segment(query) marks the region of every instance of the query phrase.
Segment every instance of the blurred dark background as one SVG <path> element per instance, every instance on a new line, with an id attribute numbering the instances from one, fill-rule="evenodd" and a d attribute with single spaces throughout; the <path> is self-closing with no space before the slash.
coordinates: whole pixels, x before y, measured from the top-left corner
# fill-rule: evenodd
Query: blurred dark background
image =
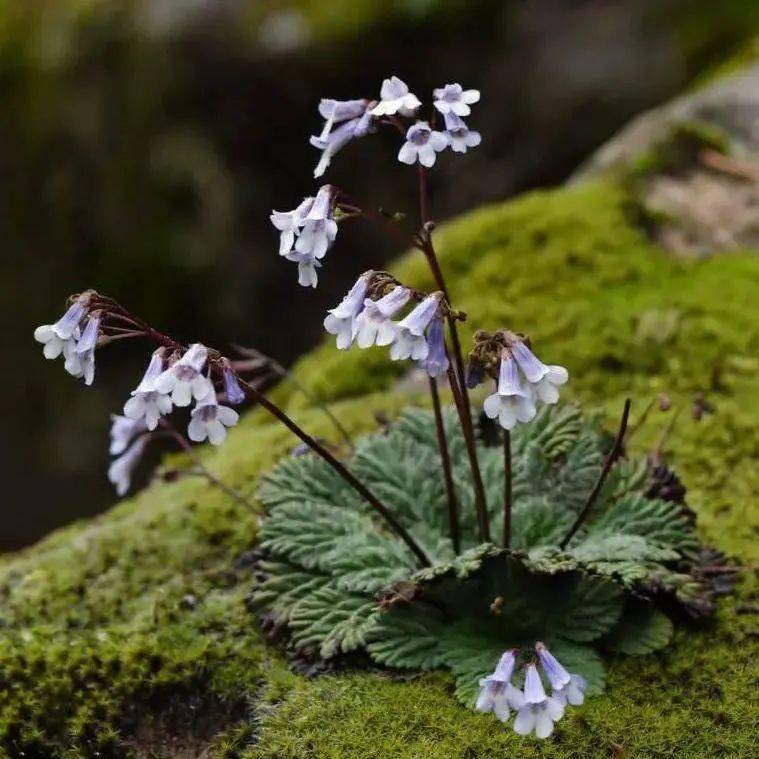
<path id="1" fill-rule="evenodd" d="M 758 31 L 759 4 L 743 0 L 643 0 L 620 2 L 565 0 L 314 0 L 307 2 L 231 0 L 26 0 L 0 4 L 0 221 L 3 343 L 3 390 L 1 395 L 0 476 L 4 485 L 0 548 L 15 548 L 72 519 L 96 513 L 116 500 L 105 479 L 109 412 L 117 412 L 140 376 L 149 350 L 141 345 L 101 351 L 95 387 L 85 391 L 63 372 L 61 362 L 45 362 L 31 334 L 36 325 L 57 320 L 68 294 L 90 286 L 114 296 L 166 332 L 223 346 L 230 340 L 255 346 L 288 364 L 320 338 L 323 311 L 337 300 L 359 272 L 399 252 L 360 225 L 348 226 L 328 259 L 317 291 L 297 287 L 294 266 L 278 259 L 276 234 L 267 222 L 270 209 L 288 210 L 315 187 L 311 174 L 318 156 L 306 139 L 321 128 L 315 107 L 320 96 L 344 98 L 376 94 L 383 77 L 398 73 L 424 101 L 432 88 L 454 80 L 484 93 L 470 123 L 484 134 L 484 144 L 461 161 L 440 160 L 432 182 L 434 216 L 440 219 L 529 188 L 559 183 L 594 149 L 636 113 L 671 97 Z M 398 146 L 382 136 L 350 145 L 334 162 L 328 178 L 368 204 L 395 209 L 414 208 L 413 182 L 394 158 Z"/>

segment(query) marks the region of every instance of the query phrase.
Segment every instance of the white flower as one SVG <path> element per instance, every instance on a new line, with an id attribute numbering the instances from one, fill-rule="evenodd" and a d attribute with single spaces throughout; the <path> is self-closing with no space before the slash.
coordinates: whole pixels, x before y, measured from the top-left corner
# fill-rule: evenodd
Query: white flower
<path id="1" fill-rule="evenodd" d="M 111 419 L 112 423 L 110 433 L 110 438 L 109 453 L 112 455 L 118 455 L 124 452 L 131 442 L 135 439 L 137 435 L 146 431 L 146 427 L 142 419 L 133 420 L 123 416 L 112 414 Z"/>
<path id="2" fill-rule="evenodd" d="M 380 94 L 380 102 L 369 111 L 374 117 L 395 115 L 397 113 L 403 116 L 410 117 L 420 107 L 421 103 L 415 95 L 409 92 L 408 86 L 395 75 L 383 81 Z"/>
<path id="3" fill-rule="evenodd" d="M 525 377 L 530 385 L 530 389 L 535 399 L 547 404 L 554 404 L 558 401 L 559 395 L 558 387 L 568 382 L 568 372 L 564 367 L 556 365 L 545 365 L 532 353 L 525 343 L 518 341 L 511 346 L 511 351 Z"/>
<path id="4" fill-rule="evenodd" d="M 392 321 L 392 317 L 408 302 L 410 295 L 409 290 L 401 286 L 396 286 L 392 291 L 377 301 L 365 299 L 364 308 L 354 322 L 354 338 L 360 348 L 367 348 L 373 345 L 384 346 L 392 343 L 396 333 L 396 326 Z"/>
<path id="5" fill-rule="evenodd" d="M 337 224 L 333 217 L 332 199 L 334 192 L 332 185 L 324 185 L 319 191 L 308 213 L 304 219 L 295 244 L 295 251 L 303 256 L 309 256 L 315 259 L 322 259 L 336 238 L 337 232 Z"/>
<path id="6" fill-rule="evenodd" d="M 324 326 L 327 332 L 336 336 L 337 348 L 341 350 L 349 349 L 353 341 L 355 320 L 364 308 L 364 304 L 368 282 L 373 272 L 366 272 L 359 277 L 345 297 L 341 301 L 339 305 L 329 310 L 324 320 Z"/>
<path id="7" fill-rule="evenodd" d="M 466 153 L 469 148 L 478 146 L 481 142 L 481 136 L 479 132 L 470 129 L 460 117 L 453 113 L 447 113 L 444 117 L 446 128 L 445 134 L 449 145 L 454 152 L 462 153 Z"/>
<path id="8" fill-rule="evenodd" d="M 77 301 L 71 305 L 63 316 L 54 325 L 43 325 L 35 329 L 34 339 L 44 345 L 43 354 L 46 359 L 54 359 L 63 354 L 68 344 L 74 347 L 79 334 L 79 325 L 86 313 L 86 308 L 81 302 Z"/>
<path id="9" fill-rule="evenodd" d="M 192 345 L 182 357 L 170 367 L 161 373 L 154 381 L 155 389 L 159 392 L 166 395 L 171 394 L 171 401 L 178 407 L 188 406 L 193 398 L 197 401 L 203 400 L 213 389 L 209 380 L 201 373 L 207 359 L 207 349 L 200 342 Z"/>
<path id="10" fill-rule="evenodd" d="M 486 713 L 493 712 L 497 718 L 504 722 L 509 718 L 511 709 L 521 709 L 524 705 L 524 698 L 520 690 L 511 683 L 515 666 L 515 651 L 507 651 L 502 656 L 493 673 L 487 677 L 479 680 L 480 691 L 475 706 L 475 710 Z"/>
<path id="11" fill-rule="evenodd" d="M 442 132 L 431 130 L 427 122 L 421 121 L 409 127 L 406 136 L 406 141 L 399 151 L 398 160 L 404 164 L 412 165 L 418 160 L 420 164 L 428 168 L 434 165 L 436 158 L 436 153 L 445 149 L 448 145 L 448 139 Z"/>
<path id="12" fill-rule="evenodd" d="M 288 212 L 271 211 L 270 219 L 275 228 L 280 231 L 280 242 L 279 255 L 286 256 L 292 249 L 295 242 L 296 234 L 303 224 L 314 202 L 314 198 L 306 197 L 296 209 Z"/>
<path id="13" fill-rule="evenodd" d="M 216 398 L 215 392 L 211 392 L 196 405 L 191 414 L 191 419 L 188 426 L 188 437 L 195 442 L 201 442 L 207 438 L 214 445 L 219 445 L 227 438 L 227 427 L 233 426 L 238 422 L 239 416 L 237 412 L 228 407 L 219 405 Z"/>
<path id="14" fill-rule="evenodd" d="M 318 279 L 317 268 L 321 268 L 321 262 L 316 260 L 312 255 L 293 252 L 286 255 L 286 259 L 298 264 L 298 283 L 302 286 L 316 288 L 318 283 Z"/>
<path id="15" fill-rule="evenodd" d="M 526 669 L 524 691 L 524 704 L 518 711 L 514 724 L 514 729 L 518 734 L 528 735 L 534 730 L 537 738 L 547 738 L 553 731 L 554 723 L 563 717 L 564 707 L 560 702 L 546 694 L 535 664 L 529 664 Z"/>
<path id="16" fill-rule="evenodd" d="M 470 105 L 479 101 L 480 97 L 480 92 L 474 89 L 464 90 L 461 85 L 457 83 L 447 84 L 442 88 L 438 88 L 433 91 L 434 103 L 435 108 L 444 116 L 451 113 L 461 117 L 468 116 L 471 112 Z"/>
<path id="17" fill-rule="evenodd" d="M 155 382 L 163 371 L 162 349 L 154 352 L 142 379 L 138 386 L 132 391 L 131 396 L 126 402 L 123 409 L 125 417 L 135 420 L 143 420 L 148 430 L 153 430 L 157 427 L 159 419 L 172 411 L 172 401 L 169 396 L 156 390 Z"/>
<path id="18" fill-rule="evenodd" d="M 432 321 L 427 332 L 427 338 L 428 352 L 427 357 L 420 363 L 430 377 L 440 377 L 448 371 L 449 365 L 449 360 L 447 356 L 445 343 L 443 322 L 441 316 L 436 316 Z"/>
<path id="19" fill-rule="evenodd" d="M 142 435 L 134 440 L 122 455 L 112 461 L 109 466 L 107 475 L 110 482 L 114 485 L 119 496 L 123 496 L 129 489 L 131 482 L 131 477 L 134 469 L 137 465 L 148 441 L 148 435 Z"/>
<path id="20" fill-rule="evenodd" d="M 541 642 L 537 642 L 535 647 L 541 666 L 551 685 L 552 691 L 552 697 L 562 704 L 581 705 L 584 700 L 584 691 L 587 686 L 587 681 L 581 675 L 569 673 Z"/>
<path id="21" fill-rule="evenodd" d="M 533 419 L 536 413 L 536 407 L 530 395 L 524 390 L 520 381 L 516 364 L 511 356 L 505 353 L 501 359 L 498 388 L 497 392 L 487 397 L 484 403 L 484 410 L 487 416 L 492 419 L 497 418 L 501 426 L 507 430 L 513 429 L 518 422 L 526 423 Z"/>
<path id="22" fill-rule="evenodd" d="M 396 334 L 390 352 L 391 360 L 402 360 L 410 358 L 419 361 L 426 359 L 430 350 L 425 337 L 425 331 L 438 312 L 442 293 L 436 292 L 427 297 L 420 303 L 402 320 L 396 326 Z"/>
<path id="23" fill-rule="evenodd" d="M 311 136 L 310 144 L 323 152 L 314 171 L 314 178 L 321 177 L 329 166 L 332 158 L 350 141 L 364 136 L 374 130 L 373 116 L 366 109 L 367 101 L 347 101 L 343 103 L 336 101 L 326 101 L 321 102 L 338 103 L 338 106 L 346 106 L 340 113 L 350 112 L 347 105 L 356 102 L 363 103 L 363 113 L 342 123 L 335 130 L 331 132 L 332 122 L 328 119 L 320 136 Z"/>
<path id="24" fill-rule="evenodd" d="M 86 385 L 91 385 L 94 380 L 95 362 L 95 351 L 99 334 L 100 324 L 100 318 L 97 314 L 89 317 L 86 325 L 80 337 L 77 341 L 75 351 L 79 364 L 75 371 L 69 371 L 76 376 L 83 376 Z M 73 364 L 73 358 L 67 359 L 67 363 Z"/>

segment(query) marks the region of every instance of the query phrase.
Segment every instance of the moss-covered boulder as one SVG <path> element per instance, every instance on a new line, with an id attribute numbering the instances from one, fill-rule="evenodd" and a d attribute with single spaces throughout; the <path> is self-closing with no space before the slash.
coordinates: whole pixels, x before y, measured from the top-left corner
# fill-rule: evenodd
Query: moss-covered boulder
<path id="1" fill-rule="evenodd" d="M 755 748 L 753 693 L 756 674 L 754 584 L 746 571 L 735 595 L 722 599 L 713 623 L 677 633 L 674 645 L 657 655 L 610 660 L 608 693 L 569 713 L 548 743 L 521 739 L 492 719 L 464 710 L 452 696 L 452 681 L 443 674 L 397 678 L 389 673 L 349 668 L 310 678 L 286 664 L 282 648 L 266 643 L 245 603 L 252 587 L 258 523 L 233 501 L 201 479 L 157 482 L 100 518 L 61 530 L 31 549 L 0 560 L 0 744 L 8 756 L 41 757 L 367 757 L 606 756 L 749 757 Z M 438 242 L 455 303 L 469 311 L 469 329 L 505 324 L 529 333 L 544 355 L 570 368 L 570 395 L 616 416 L 626 395 L 633 396 L 637 415 L 657 393 L 667 392 L 674 407 L 667 415 L 655 411 L 631 441 L 640 453 L 660 444 L 666 426 L 681 409 L 663 447 L 683 479 L 705 540 L 748 568 L 757 558 L 759 470 L 759 256 L 752 250 L 696 259 L 675 257 L 651 240 L 651 218 L 642 209 L 634 187 L 623 178 L 604 178 L 483 208 L 439 229 Z M 318 397 L 331 403 L 355 435 L 376 428 L 376 413 L 395 414 L 404 404 L 427 401 L 397 388 L 399 367 L 381 351 L 339 353 L 326 343 L 300 362 L 297 377 Z M 209 469 L 253 499 L 261 475 L 298 442 L 258 410 L 248 414 L 222 449 L 202 452 Z M 328 421 L 293 388 L 285 385 L 274 393 L 308 430 L 329 439 L 335 435 Z M 399 277 L 422 288 L 432 284 L 419 254 L 398 261 Z M 694 422 L 690 406 L 695 393 L 704 394 L 710 412 Z"/>

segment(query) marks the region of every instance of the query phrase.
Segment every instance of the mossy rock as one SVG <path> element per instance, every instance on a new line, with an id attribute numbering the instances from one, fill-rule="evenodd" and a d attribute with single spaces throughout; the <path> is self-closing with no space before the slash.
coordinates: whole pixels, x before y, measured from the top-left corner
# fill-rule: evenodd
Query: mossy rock
<path id="1" fill-rule="evenodd" d="M 610 660 L 608 693 L 569 713 L 548 743 L 522 739 L 493 719 L 466 711 L 453 699 L 451 678 L 437 673 L 398 681 L 385 672 L 350 671 L 307 679 L 286 666 L 280 649 L 265 643 L 245 602 L 253 583 L 251 567 L 258 529 L 255 519 L 201 479 L 155 483 L 101 517 L 60 530 L 31 549 L 0 559 L 0 743 L 8 756 L 42 757 L 199 756 L 204 749 L 224 757 L 322 757 L 609 756 L 620 745 L 627 756 L 750 757 L 755 738 L 751 697 L 756 670 L 753 584 L 747 570 L 736 594 L 720 601 L 715 622 L 697 630 L 679 629 L 673 646 L 654 656 Z M 441 228 L 437 239 L 455 303 L 468 310 L 467 330 L 503 324 L 529 333 L 542 355 L 570 368 L 569 395 L 614 417 L 630 394 L 637 414 L 656 393 L 667 392 L 681 413 L 664 448 L 686 484 L 704 539 L 748 567 L 757 560 L 759 373 L 759 257 L 752 251 L 695 260 L 677 260 L 652 243 L 639 225 L 636 202 L 624 185 L 606 178 L 481 209 Z M 355 435 L 376 428 L 375 412 L 395 415 L 404 404 L 427 401 L 391 389 L 402 368 L 377 351 L 339 353 L 327 343 L 299 362 L 297 374 L 313 393 L 330 402 Z M 297 442 L 258 410 L 248 413 L 222 449 L 203 451 L 208 468 L 253 499 L 261 476 Z M 328 439 L 335 436 L 323 413 L 285 385 L 274 393 L 307 429 Z M 654 412 L 632 441 L 639 454 L 653 447 L 673 413 Z M 403 258 L 394 269 L 401 279 L 423 288 L 432 284 L 419 254 Z M 704 392 L 714 411 L 697 423 L 690 418 L 690 403 L 696 392 Z"/>

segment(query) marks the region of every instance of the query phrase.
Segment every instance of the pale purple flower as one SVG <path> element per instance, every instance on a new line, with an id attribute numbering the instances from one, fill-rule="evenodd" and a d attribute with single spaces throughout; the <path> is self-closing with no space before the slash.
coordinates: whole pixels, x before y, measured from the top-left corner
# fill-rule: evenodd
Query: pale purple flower
<path id="1" fill-rule="evenodd" d="M 527 735 L 534 731 L 538 738 L 547 738 L 553 732 L 554 724 L 564 715 L 564 706 L 558 701 L 552 697 L 547 696 L 535 664 L 531 663 L 526 668 L 524 690 L 524 704 L 518 711 L 514 724 L 514 729 L 518 734 Z"/>
<path id="2" fill-rule="evenodd" d="M 314 177 L 318 178 L 322 176 L 331 163 L 332 157 L 338 153 L 346 144 L 354 139 L 363 137 L 374 130 L 373 116 L 369 113 L 364 105 L 364 111 L 361 115 L 343 122 L 334 131 L 327 131 L 327 126 L 331 130 L 331 122 L 327 122 L 320 136 L 311 136 L 310 141 L 311 145 L 322 151 L 320 159 L 314 171 Z"/>
<path id="3" fill-rule="evenodd" d="M 227 401 L 233 405 L 238 405 L 244 402 L 246 398 L 245 392 L 241 388 L 236 375 L 230 367 L 225 365 L 223 369 L 223 378 L 224 390 Z"/>
<path id="4" fill-rule="evenodd" d="M 94 380 L 95 364 L 95 351 L 99 334 L 100 324 L 100 318 L 97 314 L 89 317 L 85 327 L 76 343 L 75 353 L 79 364 L 74 371 L 69 372 L 76 376 L 80 376 L 84 378 L 86 385 L 91 385 Z M 73 367 L 74 362 L 72 357 L 66 361 Z"/>
<path id="5" fill-rule="evenodd" d="M 409 127 L 406 136 L 406 141 L 399 151 L 398 160 L 404 164 L 412 165 L 418 161 L 423 166 L 428 168 L 434 165 L 436 158 L 436 153 L 445 149 L 448 145 L 448 138 L 441 132 L 432 130 L 427 122 L 421 121 Z"/>
<path id="6" fill-rule="evenodd" d="M 487 397 L 484 402 L 484 410 L 487 416 L 492 419 L 497 419 L 502 427 L 507 430 L 513 429 L 518 422 L 525 423 L 533 419 L 536 414 L 535 404 L 530 394 L 523 388 L 515 361 L 508 353 L 504 353 L 501 359 L 497 392 Z"/>
<path id="7" fill-rule="evenodd" d="M 533 354 L 524 342 L 518 341 L 509 347 L 515 359 L 529 384 L 529 388 L 534 398 L 546 404 L 555 404 L 559 397 L 559 387 L 568 381 L 568 372 L 564 367 L 556 365 L 545 365 Z"/>
<path id="8" fill-rule="evenodd" d="M 279 255 L 286 256 L 292 249 L 295 243 L 296 236 L 299 230 L 302 226 L 314 202 L 314 197 L 306 197 L 299 205 L 296 209 L 288 212 L 271 211 L 270 219 L 275 228 L 280 231 L 280 240 Z"/>
<path id="9" fill-rule="evenodd" d="M 426 359 L 430 348 L 425 337 L 425 332 L 433 319 L 438 313 L 442 293 L 438 292 L 428 296 L 420 303 L 402 320 L 396 326 L 396 334 L 390 352 L 391 360 L 398 360 L 411 359 L 419 361 Z"/>
<path id="10" fill-rule="evenodd" d="M 146 427 L 143 419 L 132 419 L 114 414 L 111 414 L 111 421 L 109 453 L 114 456 L 119 455 L 124 452 L 131 442 L 140 434 L 146 432 Z"/>
<path id="11" fill-rule="evenodd" d="M 110 463 L 107 475 L 110 482 L 115 486 L 117 494 L 121 496 L 125 495 L 131 484 L 131 479 L 133 472 L 139 461 L 149 438 L 145 433 L 135 439 L 129 446 L 124 453 Z"/>
<path id="12" fill-rule="evenodd" d="M 295 249 L 296 253 L 316 259 L 322 259 L 336 238 L 337 232 L 337 224 L 333 217 L 333 206 L 332 201 L 335 189 L 329 184 L 321 187 L 310 209 L 303 222 L 295 243 Z"/>
<path id="13" fill-rule="evenodd" d="M 375 117 L 395 115 L 397 113 L 402 116 L 409 117 L 420 107 L 421 103 L 415 95 L 409 91 L 408 87 L 398 76 L 393 76 L 383 81 L 380 94 L 380 102 L 371 109 L 370 113 Z"/>
<path id="14" fill-rule="evenodd" d="M 126 402 L 123 410 L 126 417 L 133 420 L 143 420 L 147 428 L 152 431 L 156 428 L 161 417 L 168 414 L 172 411 L 172 400 L 168 394 L 160 392 L 156 389 L 156 381 L 163 371 L 162 349 L 158 349 L 153 354 L 141 381 L 137 387 L 132 391 L 131 396 Z"/>
<path id="15" fill-rule="evenodd" d="M 325 331 L 336 336 L 337 348 L 341 350 L 349 349 L 353 341 L 355 321 L 363 309 L 369 279 L 373 272 L 366 272 L 359 277 L 347 294 L 337 306 L 329 310 L 324 320 Z"/>
<path id="16" fill-rule="evenodd" d="M 481 133 L 469 129 L 465 122 L 458 116 L 452 112 L 445 114 L 444 118 L 446 130 L 445 134 L 449 145 L 454 152 L 462 153 L 466 153 L 469 148 L 478 146 L 481 142 Z"/>
<path id="17" fill-rule="evenodd" d="M 79 335 L 79 325 L 86 313 L 86 308 L 84 304 L 77 300 L 70 306 L 62 317 L 54 324 L 37 327 L 34 332 L 34 339 L 44 345 L 43 354 L 46 359 L 54 359 L 64 353 L 66 346 L 75 342 Z"/>
<path id="18" fill-rule="evenodd" d="M 543 643 L 539 642 L 534 646 L 543 670 L 551 685 L 552 697 L 559 701 L 562 705 L 569 703 L 573 705 L 581 705 L 584 700 L 584 693 L 587 683 L 582 676 L 575 674 L 570 674 L 563 666 L 550 652 Z"/>
<path id="19" fill-rule="evenodd" d="M 298 264 L 298 283 L 302 286 L 316 288 L 318 283 L 318 278 L 317 269 L 321 267 L 321 262 L 309 254 L 303 254 L 295 252 L 291 252 L 284 257 L 288 260 Z"/>
<path id="20" fill-rule="evenodd" d="M 188 426 L 188 437 L 195 442 L 203 442 L 206 438 L 214 445 L 219 445 L 227 438 L 227 428 L 237 424 L 239 417 L 237 412 L 226 406 L 218 405 L 215 392 L 211 391 L 203 400 L 199 401 L 191 413 L 191 419 Z"/>
<path id="21" fill-rule="evenodd" d="M 523 707 L 525 702 L 522 692 L 511 683 L 516 663 L 515 652 L 511 650 L 504 653 L 501 657 L 493 673 L 487 677 L 479 680 L 480 691 L 475 706 L 476 710 L 485 713 L 493 712 L 497 718 L 504 722 L 509 718 L 511 709 L 517 710 Z"/>
<path id="22" fill-rule="evenodd" d="M 443 88 L 438 88 L 433 91 L 434 103 L 434 107 L 444 116 L 450 113 L 460 117 L 467 116 L 472 112 L 470 106 L 480 100 L 480 92 L 474 89 L 464 90 L 461 85 L 457 83 L 447 84 Z"/>
<path id="23" fill-rule="evenodd" d="M 442 318 L 438 314 L 431 322 L 427 332 L 427 337 L 428 353 L 426 359 L 422 360 L 422 365 L 430 377 L 439 377 L 443 375 L 448 371 L 449 365 L 449 360 L 447 356 L 444 335 L 444 327 Z"/>
<path id="24" fill-rule="evenodd" d="M 319 114 L 326 120 L 318 139 L 326 139 L 330 134 L 334 125 L 347 121 L 359 118 L 366 113 L 369 101 L 365 99 L 357 99 L 345 101 L 326 98 L 321 98 L 318 108 Z"/>
<path id="25" fill-rule="evenodd" d="M 208 394 L 213 392 L 213 387 L 208 379 L 201 373 L 207 359 L 207 349 L 200 342 L 192 345 L 179 360 L 159 375 L 154 381 L 155 390 L 166 395 L 170 394 L 173 404 L 179 407 L 188 406 L 193 398 L 197 401 L 203 400 Z"/>
<path id="26" fill-rule="evenodd" d="M 392 291 L 377 301 L 365 299 L 364 308 L 354 321 L 354 336 L 359 348 L 367 348 L 373 345 L 384 346 L 392 343 L 396 334 L 396 326 L 392 321 L 392 317 L 408 302 L 410 295 L 408 289 L 397 285 Z"/>

